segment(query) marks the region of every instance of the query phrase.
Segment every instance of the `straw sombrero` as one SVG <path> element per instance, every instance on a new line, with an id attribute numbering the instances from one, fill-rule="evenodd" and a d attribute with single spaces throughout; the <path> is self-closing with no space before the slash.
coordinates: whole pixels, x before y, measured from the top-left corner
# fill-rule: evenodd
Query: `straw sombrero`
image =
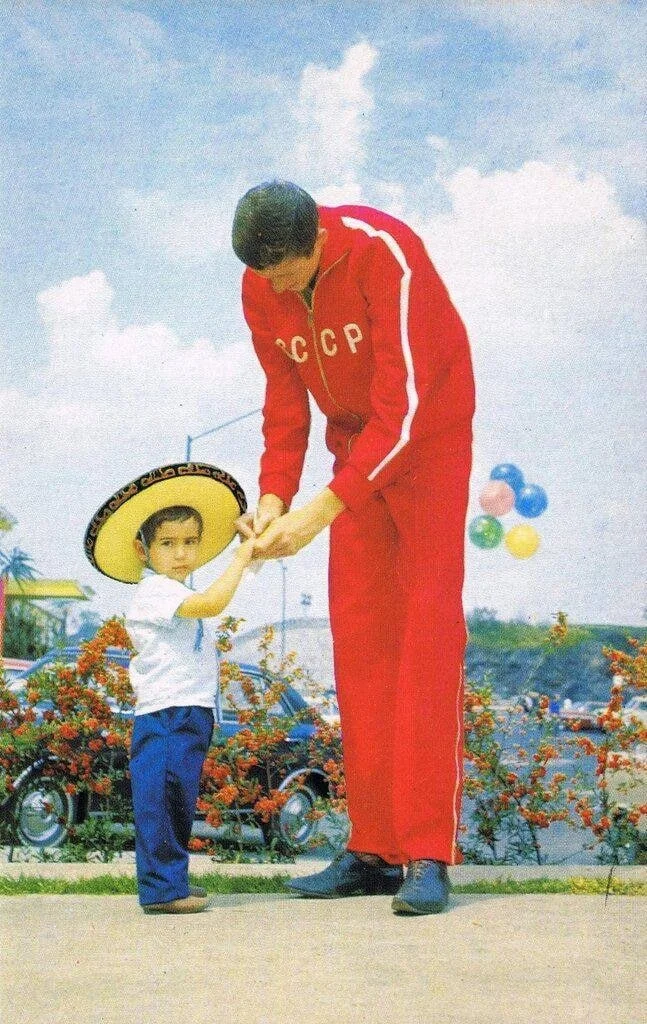
<path id="1" fill-rule="evenodd" d="M 199 566 L 203 565 L 218 555 L 234 539 L 236 519 L 246 511 L 247 504 L 244 492 L 235 479 L 226 472 L 209 464 L 192 462 L 162 466 L 150 471 L 120 489 L 105 502 L 93 517 L 86 531 L 84 545 L 87 558 L 103 575 L 127 583 L 138 583 L 142 573 L 142 565 L 136 554 L 133 543 L 141 526 L 153 513 L 168 506 L 185 505 L 197 509 L 203 521 Z"/>

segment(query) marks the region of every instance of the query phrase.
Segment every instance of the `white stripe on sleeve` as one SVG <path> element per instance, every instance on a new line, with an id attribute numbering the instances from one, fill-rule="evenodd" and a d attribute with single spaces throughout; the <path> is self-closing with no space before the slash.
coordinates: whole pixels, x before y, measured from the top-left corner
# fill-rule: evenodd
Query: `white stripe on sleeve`
<path id="1" fill-rule="evenodd" d="M 403 419 L 400 436 L 396 444 L 377 466 L 368 476 L 368 480 L 372 481 L 389 463 L 409 441 L 411 424 L 418 406 L 418 395 L 416 390 L 413 361 L 409 342 L 408 327 L 409 290 L 412 273 L 401 248 L 393 237 L 388 232 L 376 229 L 364 221 L 343 215 L 342 222 L 349 228 L 363 231 L 371 237 L 380 238 L 387 246 L 402 269 L 399 309 L 400 337 L 403 358 L 407 374 L 406 384 L 407 410 Z"/>

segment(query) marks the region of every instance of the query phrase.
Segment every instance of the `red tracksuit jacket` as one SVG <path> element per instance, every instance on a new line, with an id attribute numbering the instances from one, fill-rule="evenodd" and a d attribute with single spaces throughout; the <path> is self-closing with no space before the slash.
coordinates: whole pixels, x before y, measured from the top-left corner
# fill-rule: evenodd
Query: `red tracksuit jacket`
<path id="1" fill-rule="evenodd" d="M 298 488 L 308 439 L 310 416 L 307 392 L 311 393 L 327 419 L 326 444 L 335 457 L 335 474 L 329 486 L 348 507 L 356 511 L 375 493 L 410 467 L 422 442 L 471 420 L 474 410 L 474 387 L 467 333 L 420 239 L 406 224 L 378 210 L 359 205 L 319 209 L 321 224 L 328 232 L 310 309 L 302 295 L 289 291 L 276 295 L 270 283 L 247 268 L 242 281 L 243 308 L 257 354 L 267 378 L 264 418 L 265 450 L 261 461 L 260 493 L 275 493 L 289 506 Z"/>

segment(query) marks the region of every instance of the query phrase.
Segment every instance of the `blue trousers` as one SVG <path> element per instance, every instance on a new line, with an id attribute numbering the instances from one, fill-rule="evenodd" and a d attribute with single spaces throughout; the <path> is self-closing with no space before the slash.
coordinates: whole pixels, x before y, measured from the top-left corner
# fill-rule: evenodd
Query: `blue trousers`
<path id="1" fill-rule="evenodd" d="M 201 771 L 211 739 L 214 721 L 212 709 L 196 706 L 168 707 L 158 712 L 135 716 L 130 759 L 130 767 L 135 830 L 137 878 L 140 904 L 164 903 L 189 895 L 188 870 L 189 859 L 188 847 L 199 789 Z"/>

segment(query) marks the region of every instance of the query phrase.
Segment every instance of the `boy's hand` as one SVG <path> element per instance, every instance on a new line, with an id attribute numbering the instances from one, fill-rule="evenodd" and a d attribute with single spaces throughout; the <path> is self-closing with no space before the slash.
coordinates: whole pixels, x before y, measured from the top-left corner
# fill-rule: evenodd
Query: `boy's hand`
<path id="1" fill-rule="evenodd" d="M 234 554 L 234 558 L 240 563 L 246 566 L 250 564 L 254 556 L 254 548 L 256 539 L 253 535 L 251 538 L 241 541 Z"/>

